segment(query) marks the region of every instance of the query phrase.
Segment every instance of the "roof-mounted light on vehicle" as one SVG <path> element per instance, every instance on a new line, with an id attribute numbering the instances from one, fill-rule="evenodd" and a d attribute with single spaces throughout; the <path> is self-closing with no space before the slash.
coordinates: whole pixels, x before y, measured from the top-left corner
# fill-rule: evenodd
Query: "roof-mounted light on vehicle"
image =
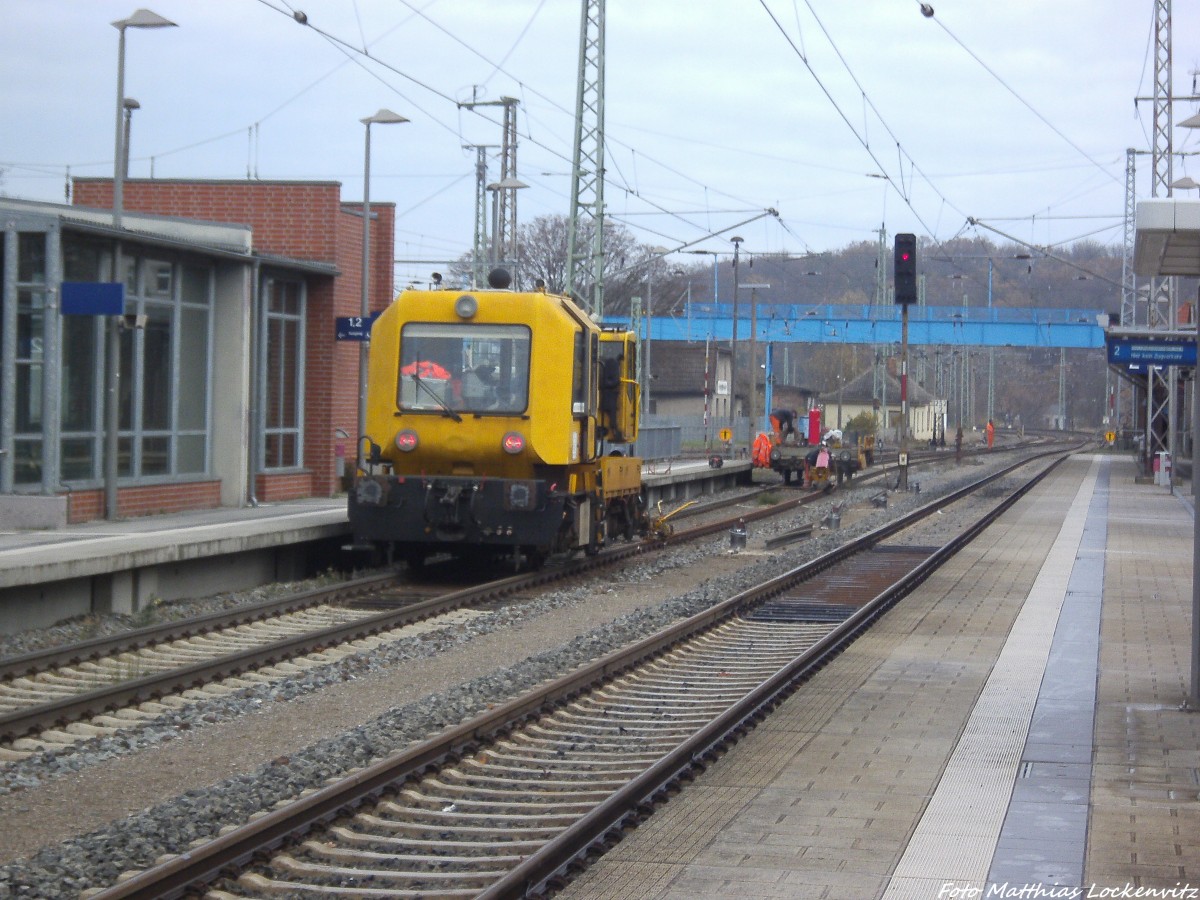
<path id="1" fill-rule="evenodd" d="M 502 447 L 505 452 L 509 454 L 514 455 L 521 453 L 525 448 L 526 442 L 522 434 L 515 432 L 507 432 L 502 439 Z"/>
<path id="2" fill-rule="evenodd" d="M 396 448 L 403 452 L 410 452 L 416 449 L 418 445 L 418 437 L 415 431 L 406 429 L 397 433 L 394 440 Z"/>
<path id="3" fill-rule="evenodd" d="M 475 316 L 478 310 L 478 301 L 473 295 L 467 294 L 462 294 L 455 300 L 455 311 L 458 316 L 463 319 L 469 319 Z"/>

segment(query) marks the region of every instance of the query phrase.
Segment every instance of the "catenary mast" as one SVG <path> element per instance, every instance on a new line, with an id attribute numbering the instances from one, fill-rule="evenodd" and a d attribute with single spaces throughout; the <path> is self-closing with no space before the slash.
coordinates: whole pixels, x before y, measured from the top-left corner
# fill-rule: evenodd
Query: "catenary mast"
<path id="1" fill-rule="evenodd" d="M 598 318 L 603 314 L 604 122 L 604 62 L 605 0 L 582 0 L 575 130 L 572 164 L 572 180 L 565 291 L 575 297 L 582 307 Z"/>

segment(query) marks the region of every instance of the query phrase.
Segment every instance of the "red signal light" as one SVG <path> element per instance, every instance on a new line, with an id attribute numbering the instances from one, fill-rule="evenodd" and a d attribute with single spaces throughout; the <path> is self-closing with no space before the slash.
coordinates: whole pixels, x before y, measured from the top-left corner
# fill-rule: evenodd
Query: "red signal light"
<path id="1" fill-rule="evenodd" d="M 507 432 L 502 439 L 502 449 L 507 453 L 513 455 L 521 453 L 525 447 L 525 440 L 524 436 L 516 432 Z"/>
<path id="2" fill-rule="evenodd" d="M 894 275 L 895 279 L 895 302 L 901 304 L 909 304 L 917 301 L 916 259 L 918 248 L 915 234 L 905 233 L 895 235 Z"/>

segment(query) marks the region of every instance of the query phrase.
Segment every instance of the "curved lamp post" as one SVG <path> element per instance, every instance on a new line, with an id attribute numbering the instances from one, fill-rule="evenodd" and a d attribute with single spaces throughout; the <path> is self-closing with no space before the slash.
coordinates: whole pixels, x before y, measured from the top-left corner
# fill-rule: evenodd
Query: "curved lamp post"
<path id="1" fill-rule="evenodd" d="M 105 364 L 105 405 L 104 491 L 106 519 L 118 519 L 118 489 L 119 367 L 120 339 L 118 317 L 109 317 Z M 113 193 L 113 228 L 122 228 L 124 179 L 126 154 L 124 120 L 126 112 L 126 99 L 124 93 L 125 36 L 127 28 L 153 28 L 176 27 L 175 23 L 147 9 L 138 9 L 130 17 L 110 23 L 119 31 Z M 118 284 L 124 283 L 120 236 L 114 244 L 113 279 Z"/>
<path id="2" fill-rule="evenodd" d="M 387 108 L 381 108 L 373 115 L 360 120 L 365 126 L 364 182 L 363 191 L 363 221 L 360 311 L 362 327 L 366 327 L 370 315 L 369 300 L 370 264 L 370 180 L 371 124 L 401 124 L 411 121 Z M 363 339 L 360 343 L 359 356 L 359 387 L 356 450 L 356 466 L 361 471 L 364 462 L 363 445 L 366 414 L 366 392 L 369 342 Z"/>

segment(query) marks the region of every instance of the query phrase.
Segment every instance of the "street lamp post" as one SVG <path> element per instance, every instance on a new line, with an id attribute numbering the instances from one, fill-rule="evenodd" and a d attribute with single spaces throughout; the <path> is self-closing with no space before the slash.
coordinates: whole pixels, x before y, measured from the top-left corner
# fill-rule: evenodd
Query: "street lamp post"
<path id="1" fill-rule="evenodd" d="M 127 18 L 111 23 L 119 33 L 114 167 L 113 208 L 113 226 L 120 229 L 122 222 L 124 171 L 123 164 L 125 156 L 124 145 L 124 118 L 125 108 L 124 81 L 125 33 L 127 28 L 149 28 L 176 27 L 175 23 L 147 9 L 140 9 Z"/>
<path id="2" fill-rule="evenodd" d="M 515 288 L 517 281 L 516 234 L 502 234 L 505 224 L 501 215 L 501 191 L 514 191 L 528 187 L 528 185 L 511 175 L 500 181 L 488 184 L 485 188 L 493 194 L 492 213 L 492 235 L 490 260 L 492 266 L 512 264 L 512 283 Z M 511 251 L 512 259 L 507 258 Z"/>
<path id="3" fill-rule="evenodd" d="M 382 107 L 374 115 L 360 120 L 365 125 L 365 146 L 363 200 L 363 231 L 362 242 L 360 314 L 365 329 L 370 316 L 369 299 L 370 264 L 370 178 L 371 124 L 396 124 L 407 123 L 409 119 Z M 364 467 L 363 439 L 366 429 L 366 390 L 368 370 L 369 340 L 362 340 L 359 346 L 359 387 L 356 450 L 356 465 L 361 471 Z"/>
<path id="4" fill-rule="evenodd" d="M 105 364 L 105 419 L 104 486 L 106 519 L 118 519 L 118 463 L 120 323 L 122 316 L 108 318 L 107 325 Z M 125 36 L 127 28 L 152 28 L 175 27 L 175 23 L 147 9 L 138 9 L 130 17 L 110 23 L 119 31 L 113 193 L 113 229 L 122 228 L 123 206 L 123 194 L 126 161 L 125 130 L 126 99 L 124 93 Z M 113 278 L 117 284 L 124 284 L 121 243 L 119 235 L 114 243 Z"/>
<path id="5" fill-rule="evenodd" d="M 651 360 L 653 312 L 653 296 L 652 291 L 653 279 L 652 272 L 648 272 L 646 280 L 647 290 L 647 298 L 643 316 L 645 323 L 645 329 L 644 368 L 645 376 L 642 386 L 643 415 L 649 415 L 651 411 L 651 383 L 653 378 Z"/>
<path id="6" fill-rule="evenodd" d="M 123 181 L 128 178 L 130 154 L 131 124 L 133 111 L 139 109 L 140 105 L 135 98 L 124 98 L 123 103 L 123 137 L 122 176 Z"/>
<path id="7" fill-rule="evenodd" d="M 753 283 L 752 284 L 738 285 L 738 289 L 749 289 L 751 294 L 750 356 L 750 364 L 751 380 L 747 421 L 748 425 L 747 441 L 749 446 L 753 446 L 755 428 L 757 427 L 758 410 L 757 377 L 758 368 L 757 359 L 757 291 L 771 288 L 769 283 Z"/>

